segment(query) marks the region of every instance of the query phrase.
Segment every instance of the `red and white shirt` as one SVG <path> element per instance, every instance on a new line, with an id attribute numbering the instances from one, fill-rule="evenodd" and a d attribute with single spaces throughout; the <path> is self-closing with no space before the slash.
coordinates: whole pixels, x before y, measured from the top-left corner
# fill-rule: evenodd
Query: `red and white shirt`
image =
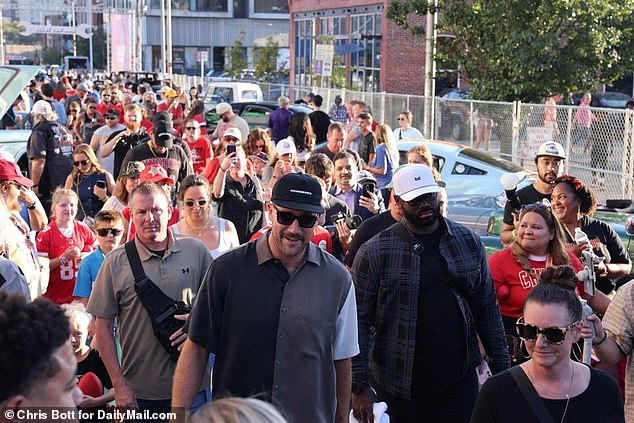
<path id="1" fill-rule="evenodd" d="M 36 240 L 36 245 L 39 256 L 47 258 L 50 260 L 60 257 L 68 248 L 74 247 L 78 247 L 81 252 L 91 252 L 96 241 L 93 233 L 88 226 L 75 220 L 73 222 L 73 229 L 71 237 L 66 237 L 57 226 L 54 219 L 43 230 L 38 233 Z M 73 292 L 81 258 L 77 258 L 60 264 L 58 268 L 50 271 L 48 288 L 43 296 L 58 304 L 71 303 L 74 299 Z"/>

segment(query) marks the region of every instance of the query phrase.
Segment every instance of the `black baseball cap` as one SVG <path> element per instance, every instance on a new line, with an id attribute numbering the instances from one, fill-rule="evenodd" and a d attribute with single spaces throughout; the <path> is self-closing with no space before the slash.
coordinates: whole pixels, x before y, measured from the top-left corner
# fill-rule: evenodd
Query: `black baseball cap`
<path id="1" fill-rule="evenodd" d="M 322 194 L 322 189 L 318 182 L 309 175 L 297 173 L 289 173 L 280 178 L 274 186 L 272 190 L 271 200 L 275 205 L 290 209 L 315 213 L 324 213 L 325 211 L 321 204 Z"/>
<path id="2" fill-rule="evenodd" d="M 170 122 L 166 121 L 159 120 L 155 122 L 153 128 L 153 132 L 155 139 L 156 145 L 169 148 L 173 147 L 173 142 L 174 138 L 173 133 L 173 127 Z"/>

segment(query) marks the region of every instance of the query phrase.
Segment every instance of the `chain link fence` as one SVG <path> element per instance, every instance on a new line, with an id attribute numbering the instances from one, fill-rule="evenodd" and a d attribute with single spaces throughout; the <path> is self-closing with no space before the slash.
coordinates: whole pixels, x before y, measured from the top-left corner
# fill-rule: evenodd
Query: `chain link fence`
<path id="1" fill-rule="evenodd" d="M 422 130 L 425 107 L 432 104 L 433 139 L 454 142 L 489 152 L 522 165 L 534 172 L 534 156 L 538 146 L 545 141 L 552 140 L 562 143 L 567 153 L 565 172 L 578 177 L 592 188 L 599 201 L 604 203 L 606 199 L 634 199 L 634 166 L 632 154 L 634 147 L 634 113 L 629 110 L 597 108 L 586 109 L 575 106 L 549 106 L 545 104 L 538 104 L 480 101 L 458 98 L 435 98 L 429 103 L 423 96 L 396 94 L 361 92 L 342 89 L 319 87 L 304 87 L 264 83 L 259 83 L 265 101 L 275 101 L 283 94 L 292 100 L 301 98 L 310 92 L 321 95 L 324 99 L 322 110 L 327 112 L 338 94 L 346 101 L 354 99 L 366 102 L 377 121 L 386 123 L 393 128 L 398 127 L 397 117 L 401 111 L 410 110 L 414 117 L 413 126 Z M 178 86 L 187 87 L 205 83 L 199 76 L 174 75 L 173 80 Z"/>

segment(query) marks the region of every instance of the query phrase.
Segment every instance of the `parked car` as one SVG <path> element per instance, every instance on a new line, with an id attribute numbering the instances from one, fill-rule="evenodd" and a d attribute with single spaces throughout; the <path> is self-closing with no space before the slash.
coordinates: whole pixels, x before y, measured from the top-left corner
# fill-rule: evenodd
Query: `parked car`
<path id="1" fill-rule="evenodd" d="M 437 113 L 438 127 L 438 138 L 449 141 L 454 141 L 459 142 L 469 139 L 469 121 L 470 123 L 469 103 L 466 101 L 470 92 L 469 90 L 461 89 L 453 89 L 441 96 L 438 105 Z"/>
<path id="2" fill-rule="evenodd" d="M 0 66 L 0 118 L 3 118 L 24 87 L 37 75 L 41 68 L 38 66 L 9 65 L 5 66 Z M 27 174 L 28 168 L 28 160 L 26 152 L 26 146 L 31 133 L 31 129 L 0 129 L 0 147 L 4 150 L 12 154 L 18 164 L 25 174 Z"/>
<path id="3" fill-rule="evenodd" d="M 595 107 L 619 109 L 626 109 L 626 103 L 630 101 L 634 101 L 634 98 L 620 92 L 606 92 L 604 93 L 598 93 L 592 94 L 590 105 L 591 107 Z M 575 105 L 579 105 L 583 96 L 583 93 L 579 93 L 572 96 Z"/>
<path id="4" fill-rule="evenodd" d="M 219 102 L 237 103 L 254 102 L 259 102 L 263 100 L 262 92 L 260 88 L 257 84 L 249 82 L 225 81 L 217 81 L 215 82 L 210 82 L 205 89 L 203 96 L 203 100 L 206 111 L 212 111 Z"/>
<path id="5" fill-rule="evenodd" d="M 529 172 L 517 164 L 498 157 L 492 154 L 454 143 L 438 141 L 429 142 L 415 141 L 404 141 L 398 143 L 400 158 L 400 163 L 407 163 L 407 152 L 415 146 L 423 144 L 429 148 L 434 158 L 435 165 L 441 174 L 442 180 L 447 184 L 446 188 L 450 199 L 465 196 L 497 196 L 503 194 L 503 189 L 500 182 L 500 177 L 506 173 L 517 173 L 519 180 L 519 188 L 532 183 Z"/>
<path id="6" fill-rule="evenodd" d="M 234 112 L 246 120 L 250 130 L 260 127 L 266 128 L 268 122 L 269 114 L 278 108 L 277 103 L 271 102 L 250 102 L 246 103 L 231 103 Z M 207 123 L 209 132 L 215 130 L 220 116 L 216 113 L 215 109 L 210 109 L 205 115 L 205 119 Z M 306 106 L 293 104 L 288 108 L 295 113 L 298 112 L 311 113 L 313 110 Z"/>

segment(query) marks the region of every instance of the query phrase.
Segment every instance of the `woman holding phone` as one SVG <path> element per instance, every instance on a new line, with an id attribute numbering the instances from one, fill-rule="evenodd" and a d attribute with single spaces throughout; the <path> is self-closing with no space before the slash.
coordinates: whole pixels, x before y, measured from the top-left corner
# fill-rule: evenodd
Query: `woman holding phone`
<path id="1" fill-rule="evenodd" d="M 112 192 L 115 184 L 113 176 L 103 168 L 96 158 L 94 151 L 88 144 L 80 144 L 73 150 L 73 169 L 71 173 L 67 178 L 65 184 L 65 188 L 73 190 L 78 195 L 79 199 L 77 214 L 77 220 L 84 221 L 86 217 L 93 218 L 96 213 L 100 211 L 108 197 Z"/>

